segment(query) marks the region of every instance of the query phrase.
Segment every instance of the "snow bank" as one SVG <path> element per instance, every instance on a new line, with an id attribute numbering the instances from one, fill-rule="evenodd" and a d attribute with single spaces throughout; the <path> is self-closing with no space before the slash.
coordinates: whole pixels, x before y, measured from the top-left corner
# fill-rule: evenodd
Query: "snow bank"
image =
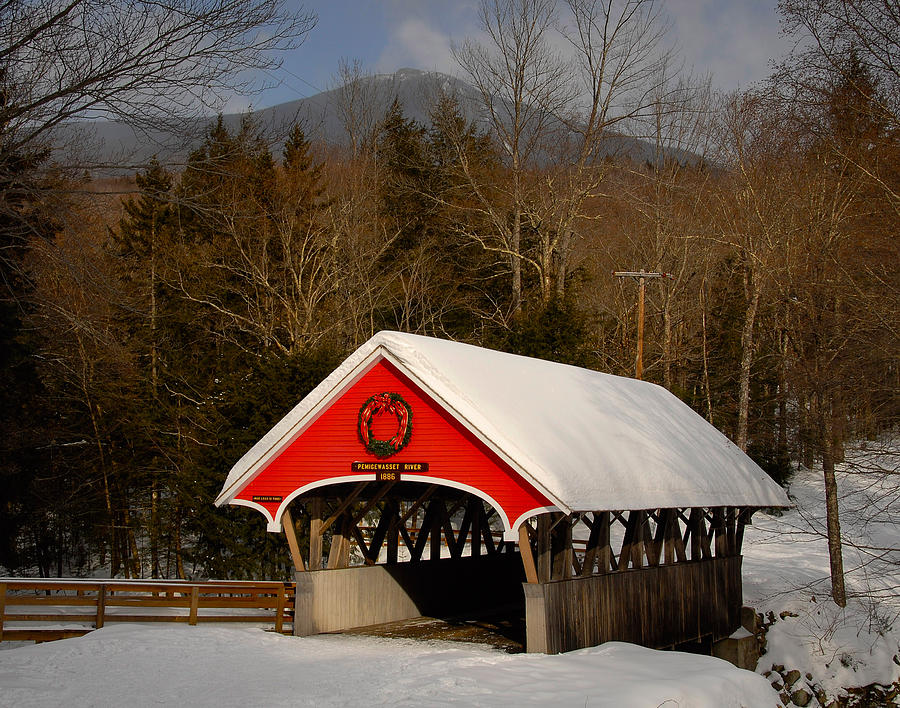
<path id="1" fill-rule="evenodd" d="M 764 678 L 714 658 L 671 652 L 659 652 L 618 642 L 557 656 L 508 654 L 475 645 L 345 636 L 287 637 L 249 628 L 128 626 L 109 626 L 84 637 L 0 652 L 0 706 L 27 708 L 33 706 L 130 706 L 179 705 L 227 707 L 255 705 L 278 706 L 572 706 L 716 708 L 772 708 L 778 698 Z"/>
<path id="2" fill-rule="evenodd" d="M 900 668 L 892 658 L 900 653 L 900 475 L 900 454 L 895 443 L 890 449 L 869 447 L 847 451 L 847 461 L 836 470 L 843 541 L 843 555 L 848 605 L 840 609 L 830 598 L 830 575 L 827 543 L 824 483 L 821 470 L 798 469 L 788 489 L 796 508 L 776 517 L 758 513 L 745 532 L 743 570 L 744 603 L 777 619 L 767 632 L 768 652 L 759 661 L 760 673 L 775 664 L 814 675 L 812 681 L 833 698 L 847 688 L 878 683 L 888 685 L 900 678 Z"/>

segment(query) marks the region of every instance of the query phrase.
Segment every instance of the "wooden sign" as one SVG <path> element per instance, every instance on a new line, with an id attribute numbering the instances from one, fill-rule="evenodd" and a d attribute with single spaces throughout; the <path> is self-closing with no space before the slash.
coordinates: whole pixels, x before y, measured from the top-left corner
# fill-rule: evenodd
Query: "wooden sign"
<path id="1" fill-rule="evenodd" d="M 371 472 L 380 473 L 384 472 L 403 473 L 416 473 L 427 472 L 430 464 L 422 462 L 351 462 L 351 470 L 354 472 Z"/>

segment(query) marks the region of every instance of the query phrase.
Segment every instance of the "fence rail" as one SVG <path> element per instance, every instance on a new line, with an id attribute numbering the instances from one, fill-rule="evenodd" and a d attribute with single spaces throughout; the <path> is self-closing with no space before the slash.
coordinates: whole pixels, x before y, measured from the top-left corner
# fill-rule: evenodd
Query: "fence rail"
<path id="1" fill-rule="evenodd" d="M 80 636 L 111 622 L 180 622 L 195 625 L 202 622 L 243 622 L 272 625 L 276 632 L 285 633 L 293 620 L 295 587 L 293 583 L 258 581 L 207 581 L 203 582 L 143 580 L 129 581 L 0 578 L 0 641 L 21 640 L 45 641 Z"/>

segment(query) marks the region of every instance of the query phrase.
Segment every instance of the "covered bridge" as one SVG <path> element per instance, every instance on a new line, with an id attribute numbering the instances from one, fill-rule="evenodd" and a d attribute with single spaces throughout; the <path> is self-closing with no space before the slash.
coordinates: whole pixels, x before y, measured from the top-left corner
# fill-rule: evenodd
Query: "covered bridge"
<path id="1" fill-rule="evenodd" d="M 269 431 L 231 470 L 216 503 L 249 506 L 266 516 L 269 531 L 286 531 L 298 579 L 295 634 L 336 631 L 425 615 L 442 616 L 525 600 L 527 651 L 559 652 L 619 639 L 659 648 L 691 641 L 726 638 L 740 625 L 741 545 L 744 527 L 758 508 L 789 505 L 784 491 L 728 439 L 668 391 L 650 383 L 428 337 L 383 331 L 366 342 Z"/>

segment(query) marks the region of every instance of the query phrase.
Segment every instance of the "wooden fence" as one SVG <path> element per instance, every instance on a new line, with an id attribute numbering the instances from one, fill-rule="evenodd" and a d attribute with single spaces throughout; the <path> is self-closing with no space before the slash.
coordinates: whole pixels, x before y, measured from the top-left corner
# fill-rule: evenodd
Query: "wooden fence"
<path id="1" fill-rule="evenodd" d="M 269 582 L 214 581 L 198 582 L 149 580 L 129 581 L 62 579 L 26 579 L 0 578 L 0 641 L 21 640 L 45 641 L 80 636 L 111 622 L 180 622 L 195 625 L 200 622 L 242 622 L 272 625 L 276 632 L 291 633 L 287 626 L 293 623 L 295 587 L 293 583 Z"/>

